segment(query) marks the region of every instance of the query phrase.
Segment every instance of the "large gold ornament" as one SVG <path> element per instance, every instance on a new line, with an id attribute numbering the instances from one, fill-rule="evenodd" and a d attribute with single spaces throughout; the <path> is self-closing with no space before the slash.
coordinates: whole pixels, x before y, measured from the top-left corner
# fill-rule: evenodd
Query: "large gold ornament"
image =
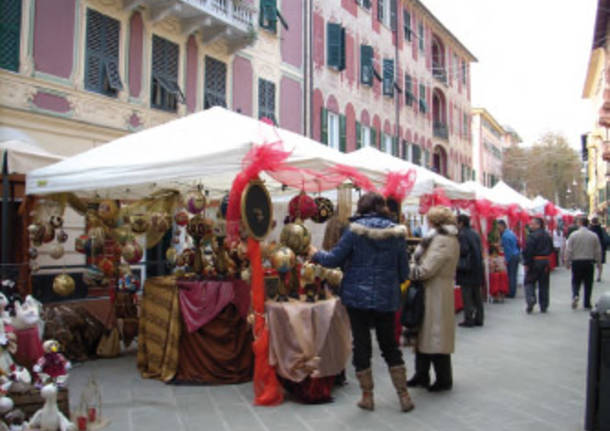
<path id="1" fill-rule="evenodd" d="M 292 249 L 285 246 L 283 246 L 276 249 L 272 254 L 270 259 L 272 265 L 274 269 L 281 273 L 285 273 L 291 271 L 294 267 L 296 263 L 296 256 Z"/>
<path id="2" fill-rule="evenodd" d="M 145 213 L 136 213 L 131 215 L 129 219 L 132 231 L 137 234 L 141 234 L 146 233 L 150 225 L 150 221 L 148 215 Z"/>
<path id="3" fill-rule="evenodd" d="M 53 282 L 53 290 L 57 295 L 62 296 L 67 296 L 73 293 L 75 289 L 75 283 L 73 278 L 69 275 L 64 273 L 65 274 L 60 274 L 56 276 Z"/>
<path id="4" fill-rule="evenodd" d="M 141 247 L 137 241 L 131 241 L 123 246 L 122 251 L 122 256 L 124 260 L 128 263 L 133 264 L 137 263 L 141 260 L 143 253 Z"/>
<path id="5" fill-rule="evenodd" d="M 301 282 L 305 285 L 311 284 L 315 282 L 316 275 L 317 271 L 316 265 L 312 263 L 306 263 L 302 265 L 301 270 Z"/>
<path id="6" fill-rule="evenodd" d="M 152 214 L 150 218 L 150 228 L 153 232 L 161 234 L 166 232 L 170 228 L 172 223 L 171 218 L 167 213 L 158 212 Z"/>
<path id="7" fill-rule="evenodd" d="M 205 238 L 213 233 L 214 223 L 212 219 L 207 219 L 202 215 L 198 214 L 191 218 L 187 226 L 187 232 L 193 239 L 198 240 Z"/>
<path id="8" fill-rule="evenodd" d="M 54 244 L 51 248 L 49 253 L 51 258 L 55 259 L 59 259 L 64 256 L 64 247 L 60 244 Z"/>
<path id="9" fill-rule="evenodd" d="M 284 245 L 291 248 L 296 254 L 306 254 L 311 243 L 311 235 L 308 229 L 303 224 L 296 222 L 298 223 L 291 223 L 286 225 L 283 229 L 280 236 L 280 242 Z"/>
<path id="10" fill-rule="evenodd" d="M 116 224 L 119 212 L 119 208 L 115 200 L 104 200 L 100 202 L 97 212 L 99 217 L 102 221 L 108 225 L 114 225 Z"/>

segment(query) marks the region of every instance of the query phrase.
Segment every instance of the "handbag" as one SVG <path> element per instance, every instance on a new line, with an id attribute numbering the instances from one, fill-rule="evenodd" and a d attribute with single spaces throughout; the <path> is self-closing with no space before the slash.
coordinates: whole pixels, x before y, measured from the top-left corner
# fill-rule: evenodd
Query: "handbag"
<path id="1" fill-rule="evenodd" d="M 424 286 L 422 281 L 412 281 L 406 292 L 401 313 L 401 324 L 412 331 L 417 329 L 422 325 L 425 310 L 424 297 Z"/>

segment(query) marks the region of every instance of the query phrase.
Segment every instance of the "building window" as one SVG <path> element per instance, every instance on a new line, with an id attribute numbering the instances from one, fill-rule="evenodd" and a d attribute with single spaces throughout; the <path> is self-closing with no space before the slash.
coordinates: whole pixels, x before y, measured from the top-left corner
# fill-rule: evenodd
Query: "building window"
<path id="1" fill-rule="evenodd" d="M 467 68 L 466 61 L 464 60 L 462 60 L 462 82 L 465 86 L 467 83 Z"/>
<path id="2" fill-rule="evenodd" d="M 361 45 L 361 83 L 371 86 L 373 85 L 374 69 L 373 65 L 374 53 L 372 46 L 365 45 Z"/>
<path id="3" fill-rule="evenodd" d="M 424 27 L 422 22 L 421 21 L 418 25 L 419 50 L 423 52 L 425 49 L 424 31 Z"/>
<path id="4" fill-rule="evenodd" d="M 371 0 L 356 0 L 357 3 L 364 8 L 368 10 L 370 10 L 371 6 Z"/>
<path id="5" fill-rule="evenodd" d="M 408 144 L 406 140 L 402 140 L 401 143 L 401 155 L 403 160 L 408 160 L 408 148 L 409 148 Z"/>
<path id="6" fill-rule="evenodd" d="M 119 41 L 120 25 L 119 21 L 88 8 L 87 13 L 86 48 L 85 59 L 85 89 L 109 96 L 116 96 L 118 92 L 124 88 L 120 78 L 118 65 L 119 57 Z"/>
<path id="7" fill-rule="evenodd" d="M 463 138 L 468 139 L 469 135 L 469 127 L 468 116 L 465 112 L 463 115 Z"/>
<path id="8" fill-rule="evenodd" d="M 341 25 L 329 22 L 327 25 L 327 65 L 339 71 L 345 70 L 345 29 Z"/>
<path id="9" fill-rule="evenodd" d="M 204 101 L 204 110 L 215 106 L 219 106 L 226 107 L 226 80 L 227 68 L 225 63 L 206 55 L 205 60 L 205 78 Z"/>
<path id="10" fill-rule="evenodd" d="M 339 150 L 339 115 L 333 112 L 328 111 L 328 147 Z"/>
<path id="11" fill-rule="evenodd" d="M 419 93 L 419 108 L 420 112 L 425 113 L 423 114 L 427 113 L 428 107 L 427 108 L 426 97 L 426 88 L 424 84 L 420 84 Z"/>
<path id="12" fill-rule="evenodd" d="M 367 147 L 373 145 L 372 143 L 371 136 L 371 128 L 367 126 L 362 126 L 361 129 L 362 143 L 363 147 Z"/>
<path id="13" fill-rule="evenodd" d="M 275 114 L 275 84 L 269 81 L 259 78 L 258 85 L 259 118 L 267 118 L 271 120 L 275 124 L 277 124 Z"/>
<path id="14" fill-rule="evenodd" d="M 413 88 L 413 84 L 411 76 L 407 73 L 405 76 L 405 102 L 407 106 L 412 106 L 414 99 Z"/>
<path id="15" fill-rule="evenodd" d="M 390 59 L 383 59 L 383 94 L 386 96 L 393 97 L 394 93 L 394 60 Z"/>
<path id="16" fill-rule="evenodd" d="M 22 4 L 21 0 L 0 0 L 0 68 L 18 72 L 19 68 L 20 39 L 21 29 L 21 16 Z"/>
<path id="17" fill-rule="evenodd" d="M 378 0 L 377 3 L 377 17 L 378 21 L 383 22 L 384 22 L 384 16 L 386 13 L 385 9 L 384 11 L 385 4 L 385 0 Z"/>
<path id="18" fill-rule="evenodd" d="M 453 57 L 453 74 L 454 74 L 456 78 L 456 83 L 460 78 L 459 79 L 460 72 L 459 67 L 459 63 L 458 59 L 457 54 L 454 54 Z"/>
<path id="19" fill-rule="evenodd" d="M 411 17 L 410 13 L 406 10 L 403 10 L 403 19 L 404 37 L 406 41 L 410 41 L 412 40 L 411 29 Z"/>
<path id="20" fill-rule="evenodd" d="M 178 75 L 179 45 L 153 34 L 152 69 L 151 104 L 153 108 L 176 112 L 178 103 L 184 101 L 184 96 L 178 84 Z"/>
<path id="21" fill-rule="evenodd" d="M 416 144 L 412 144 L 412 159 L 411 161 L 415 164 L 419 166 L 421 166 L 422 162 L 422 154 L 420 146 Z"/>

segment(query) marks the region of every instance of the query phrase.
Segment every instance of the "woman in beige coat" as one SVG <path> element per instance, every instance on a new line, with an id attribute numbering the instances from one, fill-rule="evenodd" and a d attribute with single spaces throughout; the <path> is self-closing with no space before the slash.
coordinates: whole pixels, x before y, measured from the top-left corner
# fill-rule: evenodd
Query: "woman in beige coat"
<path id="1" fill-rule="evenodd" d="M 457 239 L 458 230 L 456 226 L 456 220 L 449 208 L 437 206 L 431 209 L 426 216 L 431 229 L 416 250 L 410 278 L 414 280 L 422 281 L 424 285 L 425 311 L 422 325 L 419 332 L 415 364 L 416 374 L 409 382 L 409 386 L 418 386 L 425 387 L 434 392 L 452 389 L 451 355 L 454 351 L 455 327 L 454 292 L 454 279 L 459 258 L 459 243 Z M 429 367 L 431 363 L 435 366 L 436 382 L 430 387 Z"/>

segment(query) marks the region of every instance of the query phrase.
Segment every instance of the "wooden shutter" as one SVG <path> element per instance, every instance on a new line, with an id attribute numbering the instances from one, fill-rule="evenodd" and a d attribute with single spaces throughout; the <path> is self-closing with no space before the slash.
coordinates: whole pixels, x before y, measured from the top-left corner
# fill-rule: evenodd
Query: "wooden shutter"
<path id="1" fill-rule="evenodd" d="M 403 160 L 407 160 L 408 158 L 408 146 L 406 140 L 402 140 L 401 145 L 401 156 Z"/>
<path id="2" fill-rule="evenodd" d="M 152 91 L 151 102 L 154 107 L 175 112 L 177 108 L 178 101 L 184 101 L 184 96 L 178 84 L 178 73 L 179 47 L 177 44 L 153 34 L 152 84 Z"/>
<path id="3" fill-rule="evenodd" d="M 339 150 L 342 152 L 346 152 L 346 119 L 345 115 L 339 115 Z"/>
<path id="4" fill-rule="evenodd" d="M 362 0 L 362 4 L 364 8 L 369 9 L 371 8 L 371 0 Z"/>
<path id="5" fill-rule="evenodd" d="M 373 84 L 373 58 L 374 54 L 372 46 L 365 45 L 361 45 L 361 83 L 372 86 Z"/>
<path id="6" fill-rule="evenodd" d="M 85 73 L 85 88 L 92 91 L 101 92 L 102 88 L 104 68 L 103 60 L 104 56 L 104 22 L 103 15 L 88 8 L 87 13 L 86 48 Z"/>
<path id="7" fill-rule="evenodd" d="M 327 62 L 328 66 L 333 67 L 338 70 L 340 69 L 341 57 L 342 57 L 341 52 L 341 33 L 342 27 L 338 24 L 329 22 L 327 25 Z"/>
<path id="8" fill-rule="evenodd" d="M 390 26 L 393 32 L 397 30 L 397 0 L 390 0 Z"/>
<path id="9" fill-rule="evenodd" d="M 407 73 L 405 76 L 405 101 L 406 105 L 411 106 L 412 106 L 414 98 L 413 91 L 413 84 L 411 76 Z"/>
<path id="10" fill-rule="evenodd" d="M 21 14 L 22 4 L 21 0 L 1 0 L 0 5 L 0 68 L 18 72 L 19 68 L 20 39 L 21 27 Z"/>
<path id="11" fill-rule="evenodd" d="M 362 128 L 360 122 L 356 121 L 355 125 L 356 141 L 356 149 L 358 149 L 362 148 Z"/>
<path id="12" fill-rule="evenodd" d="M 378 21 L 383 22 L 384 14 L 384 0 L 377 0 L 377 17 Z"/>
<path id="13" fill-rule="evenodd" d="M 320 140 L 322 144 L 327 145 L 328 145 L 328 112 L 326 108 L 322 107 L 321 110 L 321 138 Z"/>
<path id="14" fill-rule="evenodd" d="M 383 94 L 386 96 L 392 97 L 394 93 L 394 60 L 390 59 L 384 59 L 383 64 Z"/>
<path id="15" fill-rule="evenodd" d="M 377 138 L 377 131 L 375 128 L 371 127 L 370 128 L 370 139 L 371 145 L 375 148 L 380 148 L 378 147 Z"/>
<path id="16" fill-rule="evenodd" d="M 404 36 L 406 41 L 411 41 L 411 17 L 409 12 L 405 9 L 403 11 L 403 18 Z"/>
<path id="17" fill-rule="evenodd" d="M 346 66 L 346 48 L 345 35 L 346 35 L 344 27 L 341 27 L 340 38 L 340 53 L 339 70 L 345 70 Z"/>
<path id="18" fill-rule="evenodd" d="M 276 0 L 261 0 L 260 4 L 259 13 L 259 25 L 263 28 L 271 31 L 276 33 L 277 21 L 277 7 Z"/>
<path id="19" fill-rule="evenodd" d="M 392 137 L 392 155 L 393 155 L 397 157 L 399 156 L 398 139 L 397 137 Z"/>
<path id="20" fill-rule="evenodd" d="M 225 63 L 207 55 L 205 58 L 205 77 L 204 100 L 204 110 L 214 106 L 219 106 L 226 107 L 226 82 L 227 68 Z"/>

